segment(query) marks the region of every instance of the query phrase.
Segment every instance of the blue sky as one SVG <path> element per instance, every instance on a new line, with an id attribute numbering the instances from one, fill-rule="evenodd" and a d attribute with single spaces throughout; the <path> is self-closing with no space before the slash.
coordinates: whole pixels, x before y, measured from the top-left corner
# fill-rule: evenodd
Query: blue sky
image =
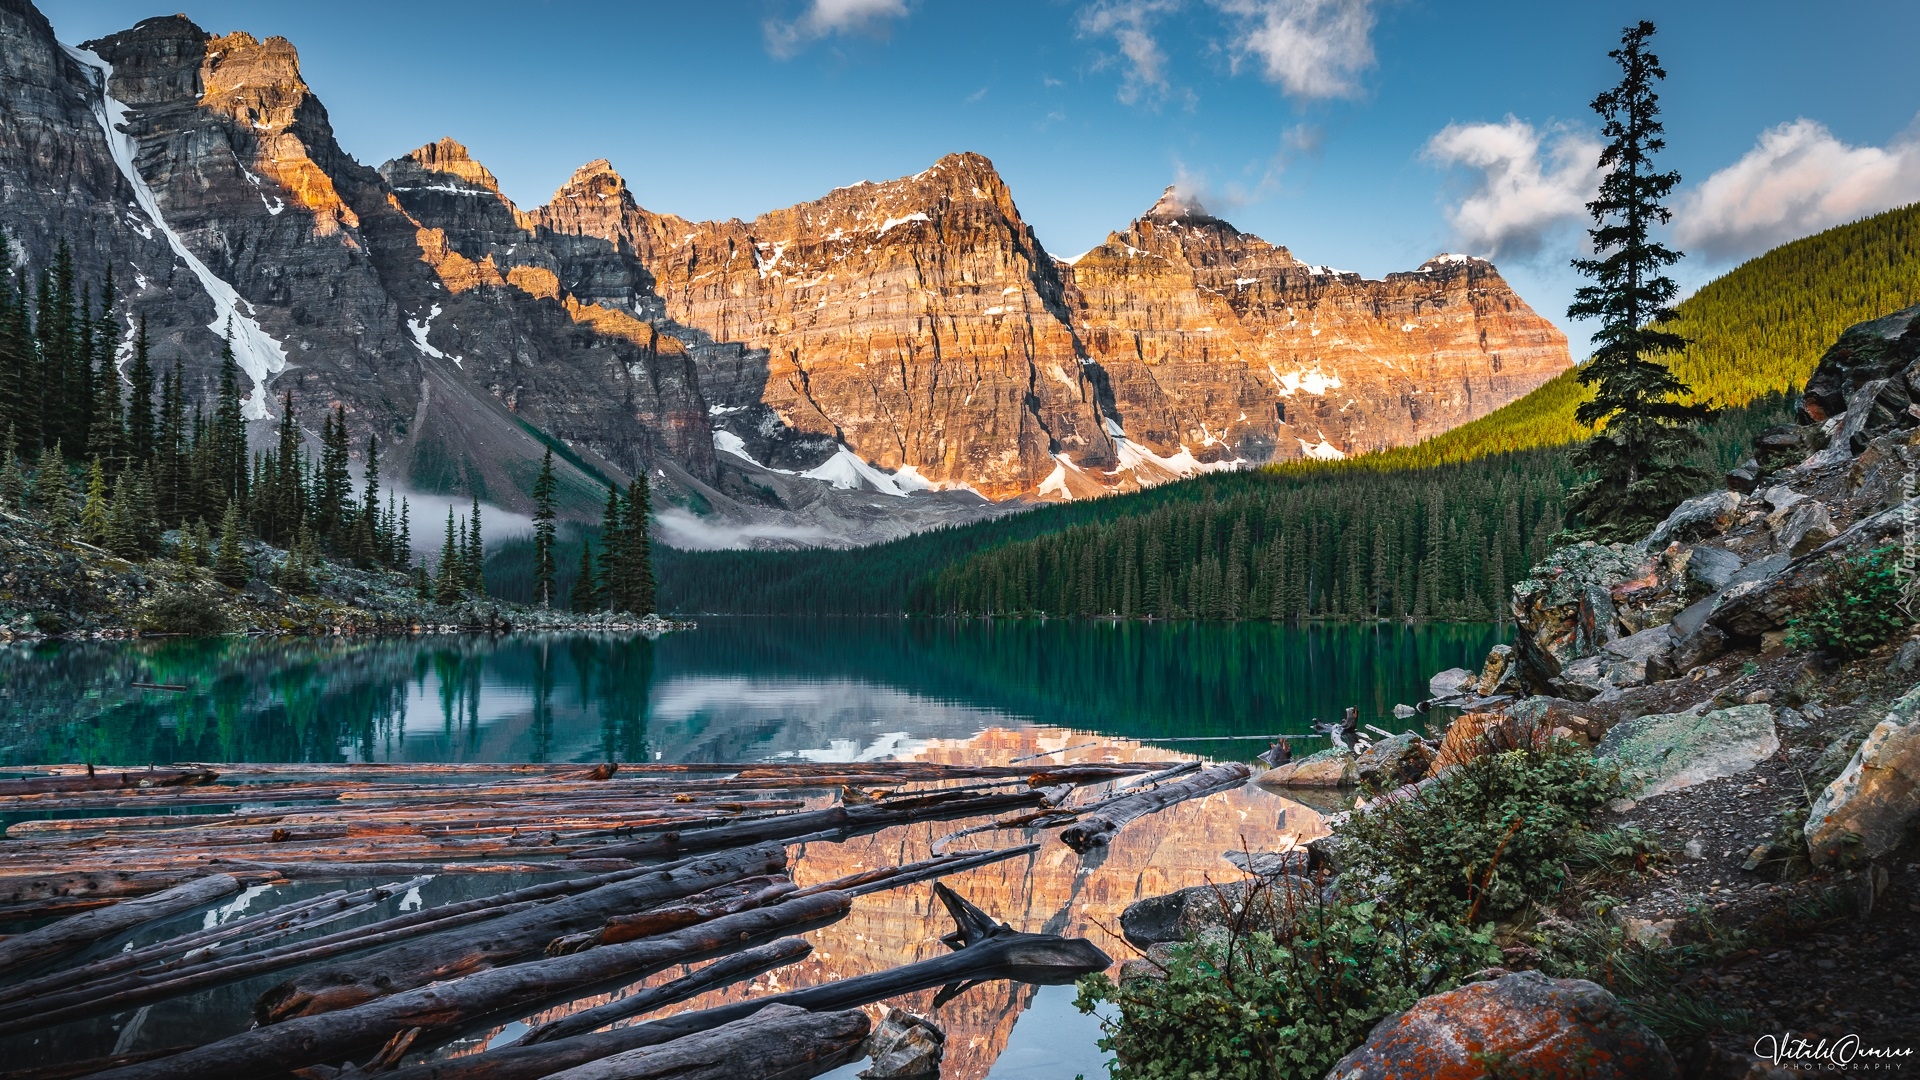
<path id="1" fill-rule="evenodd" d="M 994 159 L 1048 250 L 1072 256 L 1124 225 L 1176 181 L 1221 215 L 1309 260 L 1379 276 L 1448 249 L 1492 256 L 1532 305 L 1563 324 L 1598 124 L 1586 103 L 1615 76 L 1606 54 L 1625 23 L 1645 16 L 1659 22 L 1670 166 L 1684 174 L 1673 239 L 1691 253 L 1681 275 L 1689 286 L 1778 241 L 1920 197 L 1920 66 L 1910 62 L 1920 3 L 1442 3 L 1430 0 L 770 0 L 608 4 L 419 0 L 300 3 L 176 0 L 204 29 L 289 37 L 346 150 L 371 165 L 447 134 L 469 145 L 521 205 L 538 205 L 583 161 L 608 157 L 647 207 L 697 218 L 749 217 L 855 181 L 909 175 L 948 151 L 975 150 Z M 76 43 L 162 12 L 149 0 L 41 0 L 63 40 Z"/>

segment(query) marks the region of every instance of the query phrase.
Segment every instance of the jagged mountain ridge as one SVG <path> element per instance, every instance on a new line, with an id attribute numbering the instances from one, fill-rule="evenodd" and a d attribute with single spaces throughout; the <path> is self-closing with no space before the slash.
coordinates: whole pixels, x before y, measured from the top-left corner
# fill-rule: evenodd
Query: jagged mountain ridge
<path id="1" fill-rule="evenodd" d="M 269 391 L 248 403 L 256 418 L 278 411 L 266 398 L 291 387 L 306 410 L 341 401 L 358 438 L 376 434 L 403 483 L 519 506 L 544 443 L 562 450 L 575 503 L 584 513 L 599 482 L 651 469 L 688 542 L 857 543 L 1005 510 L 985 499 L 1083 497 L 1219 467 L 1396 445 L 1483 413 L 1567 366 L 1564 341 L 1479 261 L 1438 263 L 1380 282 L 1329 274 L 1172 199 L 1073 263 L 1047 254 L 987 159 L 960 153 L 898 182 L 857 184 L 751 221 L 695 222 L 642 209 L 606 161 L 583 166 L 547 205 L 523 212 L 460 145 L 446 139 L 372 170 L 342 151 L 286 40 L 207 34 L 182 16 L 160 18 L 70 51 L 26 0 L 0 0 L 0 100 L 11 120 L 0 140 L 0 222 L 40 267 L 60 236 L 73 242 L 87 277 L 117 269 L 126 320 L 148 315 L 163 365 L 178 357 L 204 382 L 229 327 L 244 366 Z M 1419 334 L 1394 339 L 1393 320 L 1419 325 Z"/>

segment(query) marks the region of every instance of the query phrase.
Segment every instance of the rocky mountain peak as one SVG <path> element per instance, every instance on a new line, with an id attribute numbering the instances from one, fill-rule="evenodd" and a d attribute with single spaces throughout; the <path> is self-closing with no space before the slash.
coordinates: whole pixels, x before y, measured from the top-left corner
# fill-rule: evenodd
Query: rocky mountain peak
<path id="1" fill-rule="evenodd" d="M 1169 185 L 1143 216 L 1144 220 L 1168 222 L 1192 219 L 1210 221 L 1218 220 L 1211 215 L 1196 196 L 1181 191 L 1177 185 Z"/>
<path id="2" fill-rule="evenodd" d="M 607 159 L 601 158 L 587 163 L 576 169 L 566 183 L 554 193 L 553 201 L 588 198 L 614 200 L 631 204 L 632 198 L 624 180 Z"/>
<path id="3" fill-rule="evenodd" d="M 445 137 L 434 143 L 423 145 L 407 154 L 404 160 L 412 162 L 423 172 L 454 178 L 496 194 L 500 191 L 496 177 L 486 167 L 471 156 L 468 148 L 450 137 Z M 383 174 L 400 163 L 401 158 L 382 167 Z"/>

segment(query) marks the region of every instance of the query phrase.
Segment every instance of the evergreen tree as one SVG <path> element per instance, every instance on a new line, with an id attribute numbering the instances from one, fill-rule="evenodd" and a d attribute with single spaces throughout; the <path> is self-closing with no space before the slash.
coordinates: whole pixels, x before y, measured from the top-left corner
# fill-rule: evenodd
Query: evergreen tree
<path id="1" fill-rule="evenodd" d="M 179 366 L 176 362 L 163 379 L 159 418 L 156 427 L 153 460 L 159 519 L 163 526 L 184 525 L 191 517 L 192 501 L 187 490 L 190 479 L 188 456 L 189 427 L 185 407 L 185 398 Z"/>
<path id="2" fill-rule="evenodd" d="M 476 493 L 472 502 L 466 547 L 462 561 L 465 572 L 465 587 L 478 596 L 485 596 L 484 568 L 484 546 L 481 527 L 481 507 Z"/>
<path id="3" fill-rule="evenodd" d="M 613 607 L 616 611 L 620 592 L 619 575 L 626 566 L 623 549 L 623 513 L 621 493 L 617 485 L 609 485 L 607 499 L 603 512 L 601 536 L 602 549 L 598 560 L 599 574 L 595 584 L 594 596 L 601 608 Z"/>
<path id="4" fill-rule="evenodd" d="M 314 522 L 316 531 L 325 540 L 336 545 L 345 543 L 344 526 L 351 489 L 348 437 L 343 405 L 336 404 L 334 411 L 323 423 L 321 456 L 314 503 Z"/>
<path id="5" fill-rule="evenodd" d="M 1656 170 L 1652 157 L 1665 146 L 1654 84 L 1666 74 L 1647 47 L 1656 27 L 1644 20 L 1622 32 L 1621 47 L 1608 53 L 1622 68 L 1622 82 L 1598 96 L 1591 105 L 1605 120 L 1600 168 L 1605 171 L 1598 198 L 1587 205 L 1596 225 L 1589 231 L 1596 257 L 1573 260 L 1574 268 L 1594 282 L 1578 289 L 1568 317 L 1599 320 L 1593 355 L 1577 376 L 1595 395 L 1576 410 L 1577 420 L 1600 430 L 1576 453 L 1575 462 L 1595 475 L 1569 493 L 1569 509 L 1598 539 L 1633 539 L 1708 481 L 1711 475 L 1688 459 L 1704 445 L 1692 427 L 1711 414 L 1708 405 L 1677 401 L 1691 391 L 1658 357 L 1684 349 L 1686 339 L 1660 326 L 1675 315 L 1669 306 L 1679 288 L 1665 272 L 1682 254 L 1650 239 L 1650 227 L 1670 221 L 1671 213 L 1663 202 L 1680 179 L 1678 172 Z"/>
<path id="6" fill-rule="evenodd" d="M 230 327 L 221 352 L 216 403 L 211 436 L 211 493 L 217 501 L 244 504 L 247 498 L 248 461 L 245 417 L 239 387 L 239 369 L 233 352 Z"/>
<path id="7" fill-rule="evenodd" d="M 437 569 L 437 576 L 434 599 L 437 604 L 448 605 L 458 602 L 464 577 L 460 565 L 460 549 L 456 546 L 455 519 L 453 510 L 449 505 L 444 541 Z"/>
<path id="8" fill-rule="evenodd" d="M 35 382 L 37 364 L 29 321 L 24 283 L 17 280 L 11 243 L 0 230 L 0 422 L 6 423 L 17 439 L 24 432 L 37 450 L 39 438 L 37 424 L 37 408 L 28 408 L 28 395 Z"/>
<path id="9" fill-rule="evenodd" d="M 147 553 L 142 543 L 139 515 L 140 511 L 134 473 L 130 470 L 122 470 L 116 479 L 103 538 L 101 545 L 118 557 L 130 560 L 142 559 Z"/>
<path id="10" fill-rule="evenodd" d="M 537 603 L 543 608 L 551 608 L 556 572 L 554 545 L 556 532 L 555 523 L 555 502 L 556 482 L 552 465 L 553 458 L 551 446 L 545 452 L 541 469 L 532 488 L 534 507 L 534 592 Z"/>
<path id="11" fill-rule="evenodd" d="M 413 568 L 411 577 L 416 598 L 423 603 L 433 602 L 434 592 L 427 568 L 425 556 L 421 556 L 418 562 Z"/>
<path id="12" fill-rule="evenodd" d="M 186 567 L 200 567 L 206 565 L 209 559 L 212 542 L 210 531 L 204 520 L 197 520 L 181 529 L 182 537 L 176 558 Z"/>
<path id="13" fill-rule="evenodd" d="M 87 483 L 79 520 L 80 536 L 88 543 L 104 547 L 106 543 L 110 516 L 110 493 L 102 463 L 97 455 L 89 466 Z"/>
<path id="14" fill-rule="evenodd" d="M 127 461 L 127 439 L 121 395 L 121 383 L 116 362 L 118 328 L 113 312 L 116 297 L 114 279 L 110 268 L 106 276 L 100 313 L 93 330 L 93 352 L 90 368 L 90 410 L 88 448 L 91 453 L 102 458 L 110 476 L 117 476 Z"/>
<path id="15" fill-rule="evenodd" d="M 16 512 L 23 510 L 27 488 L 26 478 L 20 467 L 18 456 L 18 443 L 14 428 L 10 424 L 4 447 L 0 447 L 0 509 Z M 4 257 L 5 251 L 0 248 L 0 257 Z"/>
<path id="16" fill-rule="evenodd" d="M 73 522 L 72 493 L 67 468 L 58 443 L 43 450 L 38 461 L 34 481 L 34 496 L 42 520 L 56 537 L 64 536 Z"/>
<path id="17" fill-rule="evenodd" d="M 154 409 L 155 382 L 145 315 L 138 322 L 133 345 L 133 355 L 128 368 L 129 390 L 125 413 L 127 455 L 132 462 L 143 465 L 153 460 L 155 451 L 156 429 Z M 117 402 L 119 395 L 116 381 L 114 397 Z"/>
<path id="18" fill-rule="evenodd" d="M 628 489 L 622 535 L 623 556 L 629 564 L 625 576 L 629 582 L 629 610 L 635 614 L 653 614 L 656 604 L 656 582 L 653 571 L 649 531 L 651 512 L 650 488 L 645 473 L 642 469 Z"/>
<path id="19" fill-rule="evenodd" d="M 602 606 L 596 585 L 597 580 L 594 560 L 591 544 L 583 542 L 577 574 L 570 595 L 570 609 L 576 613 L 590 613 L 600 610 Z"/>
<path id="20" fill-rule="evenodd" d="M 235 499 L 228 502 L 222 518 L 218 549 L 214 559 L 213 574 L 216 581 L 235 589 L 244 588 L 250 576 L 243 545 L 242 524 L 239 500 Z"/>

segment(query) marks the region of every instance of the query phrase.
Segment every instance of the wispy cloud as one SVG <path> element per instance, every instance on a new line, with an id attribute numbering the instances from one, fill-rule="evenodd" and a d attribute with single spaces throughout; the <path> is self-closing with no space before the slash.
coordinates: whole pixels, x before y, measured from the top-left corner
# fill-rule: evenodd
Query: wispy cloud
<path id="1" fill-rule="evenodd" d="M 1236 66 L 1251 61 L 1259 65 L 1262 76 L 1291 97 L 1308 100 L 1354 96 L 1360 92 L 1359 76 L 1376 62 L 1370 37 L 1376 21 L 1375 0 L 1211 0 L 1214 6 L 1238 22 L 1236 39 L 1229 48 Z"/>
<path id="2" fill-rule="evenodd" d="M 807 8 L 799 17 L 791 21 L 769 19 L 763 27 L 769 52 L 778 57 L 791 56 L 815 41 L 833 34 L 882 32 L 889 20 L 908 16 L 906 0 L 809 0 Z"/>
<path id="3" fill-rule="evenodd" d="M 1784 242 L 1863 216 L 1920 200 L 1920 131 L 1912 129 L 1883 146 L 1851 146 L 1839 140 L 1823 124 L 1803 118 L 1768 129 L 1741 159 L 1711 175 L 1676 207 L 1675 241 L 1683 248 L 1720 261 L 1749 257 Z"/>
<path id="4" fill-rule="evenodd" d="M 1112 39 L 1119 55 L 1103 57 L 1100 66 L 1118 62 L 1126 65 L 1117 97 L 1122 103 L 1133 104 L 1145 99 L 1157 103 L 1170 89 L 1167 73 L 1167 57 L 1154 34 L 1154 24 L 1162 17 L 1179 9 L 1181 0 L 1097 0 L 1080 11 L 1079 32 L 1085 36 Z"/>
<path id="5" fill-rule="evenodd" d="M 1207 173 L 1189 169 L 1184 162 L 1176 160 L 1173 186 L 1177 200 L 1191 211 L 1204 212 L 1206 208 L 1230 212 L 1263 201 L 1279 192 L 1284 175 L 1297 161 L 1318 157 L 1325 134 L 1316 124 L 1300 123 L 1283 130 L 1277 151 L 1267 159 L 1250 161 L 1241 171 L 1241 178 L 1216 183 Z"/>
<path id="6" fill-rule="evenodd" d="M 1427 160 L 1441 166 L 1463 168 L 1478 173 L 1468 193 L 1446 213 L 1459 242 L 1474 253 L 1490 256 L 1538 254 L 1550 239 L 1586 214 L 1585 204 L 1596 196 L 1599 178 L 1597 160 L 1602 146 L 1592 134 L 1568 128 L 1553 128 L 1543 133 L 1528 122 L 1509 116 L 1501 123 L 1451 124 L 1430 139 L 1423 152 Z"/>

